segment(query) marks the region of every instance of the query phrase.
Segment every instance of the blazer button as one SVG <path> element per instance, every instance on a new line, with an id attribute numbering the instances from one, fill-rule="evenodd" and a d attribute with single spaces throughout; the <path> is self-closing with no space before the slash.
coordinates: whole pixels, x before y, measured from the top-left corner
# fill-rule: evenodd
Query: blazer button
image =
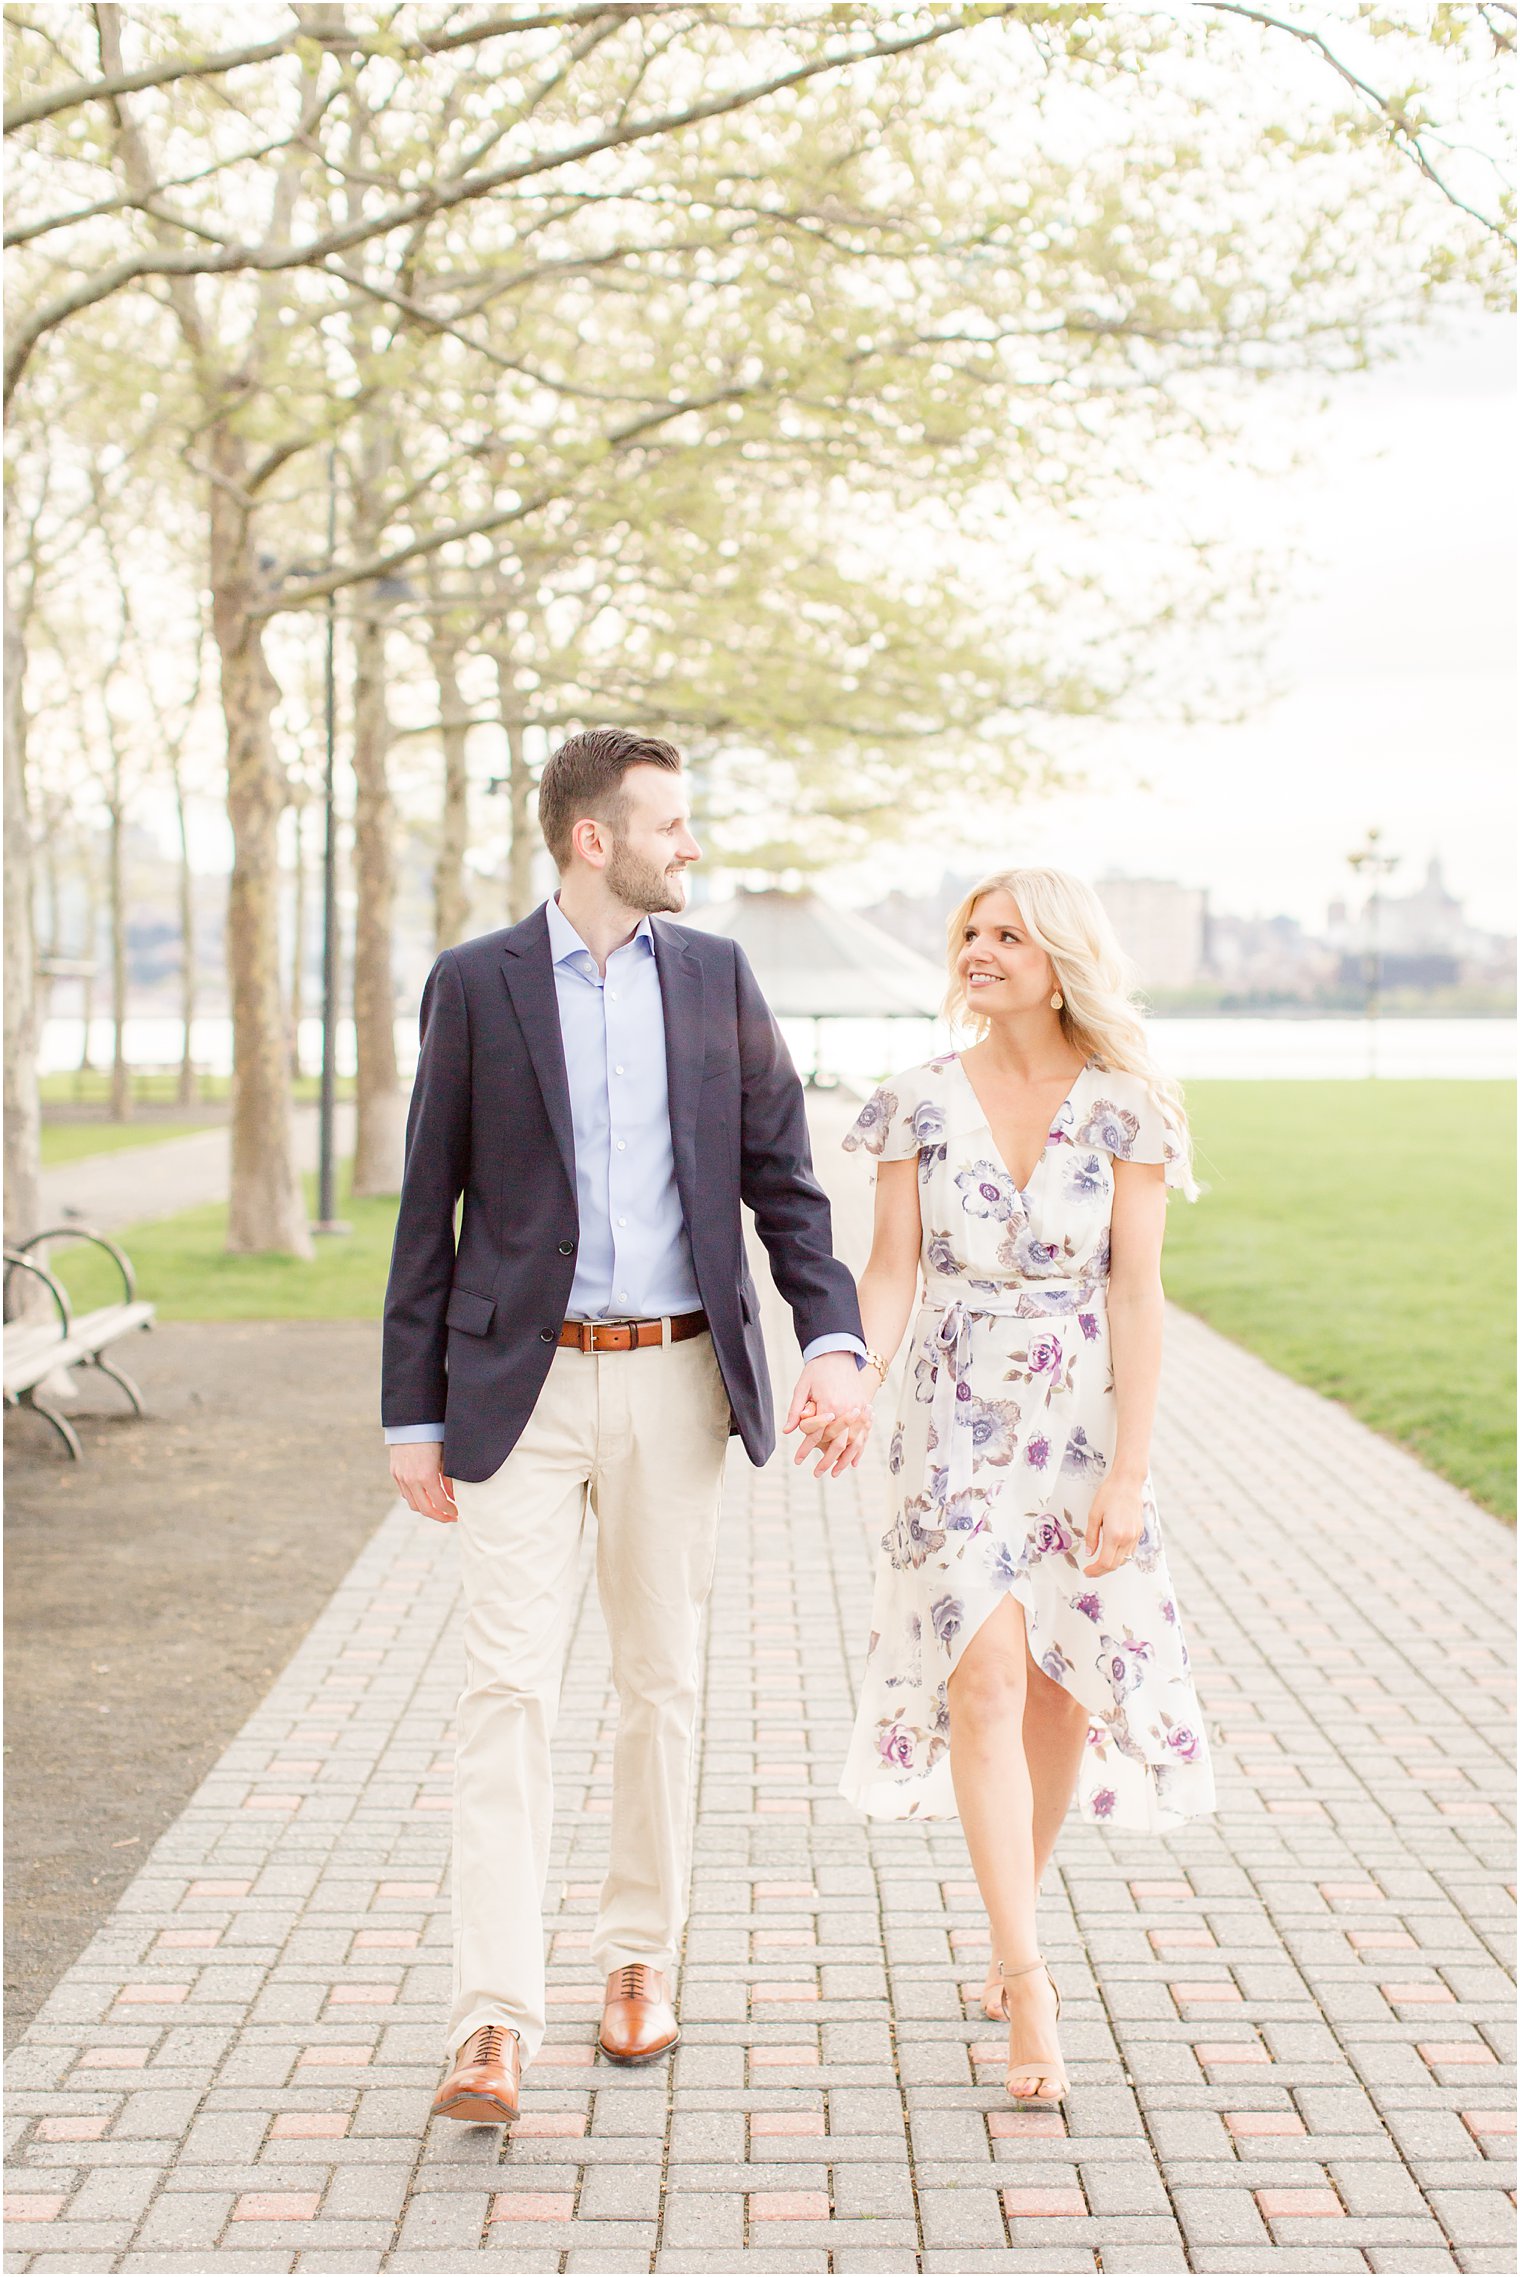
<path id="1" fill-rule="evenodd" d="M 574 1254 L 575 1246 L 574 1241 L 563 1241 L 558 1244 L 559 1254 L 567 1256 Z"/>
<path id="2" fill-rule="evenodd" d="M 556 1332 L 550 1328 L 540 1329 L 540 1340 L 546 1343 L 552 1343 L 556 1341 Z"/>

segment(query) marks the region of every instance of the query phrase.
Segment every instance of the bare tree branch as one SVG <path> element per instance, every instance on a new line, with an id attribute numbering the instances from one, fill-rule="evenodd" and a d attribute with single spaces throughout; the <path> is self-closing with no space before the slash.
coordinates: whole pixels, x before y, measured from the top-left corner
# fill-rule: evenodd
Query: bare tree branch
<path id="1" fill-rule="evenodd" d="M 511 504 L 427 533 L 379 555 L 329 571 L 302 584 L 298 595 L 282 595 L 248 611 L 258 619 L 302 607 L 350 586 L 393 574 L 408 563 L 431 556 L 444 546 L 494 532 L 532 516 L 574 489 L 574 470 L 565 478 Z M 666 405 L 604 436 L 596 453 L 596 464 L 629 449 L 677 419 L 766 393 L 765 383 L 755 386 L 733 385 L 704 396 Z"/>
<path id="2" fill-rule="evenodd" d="M 15 326 L 5 363 L 5 401 L 7 406 L 37 344 L 56 326 L 140 278 L 155 275 L 177 278 L 245 271 L 269 272 L 316 265 L 331 255 L 531 177 L 578 165 L 606 150 L 666 135 L 746 108 L 768 96 L 825 74 L 911 51 L 954 35 L 987 12 L 978 7 L 945 15 L 924 28 L 896 37 L 878 37 L 857 48 L 833 51 L 747 85 L 626 126 L 615 127 L 572 144 L 450 183 L 433 185 L 383 212 L 374 213 L 300 244 L 236 245 L 210 253 L 192 249 L 135 253 L 86 278 Z M 991 13 L 1008 15 L 1015 0 L 998 0 Z"/>
<path id="3" fill-rule="evenodd" d="M 1416 125 L 1405 116 L 1395 102 L 1381 94 L 1334 52 L 1324 37 L 1313 28 L 1235 0 L 1202 0 L 1202 4 L 1213 12 L 1244 19 L 1297 40 L 1317 51 L 1332 69 L 1386 121 L 1392 138 L 1450 205 L 1470 217 L 1502 243 L 1513 247 L 1515 239 L 1504 227 L 1461 198 L 1435 168 Z"/>
<path id="4" fill-rule="evenodd" d="M 647 12 L 644 6 L 624 4 L 624 0 L 593 0 L 593 4 L 525 15 L 502 9 L 471 25 L 449 32 L 426 33 L 402 40 L 381 40 L 332 24 L 326 11 L 297 11 L 311 18 L 278 38 L 254 45 L 201 55 L 183 56 L 134 71 L 116 71 L 93 81 L 75 80 L 19 103 L 5 113 L 3 130 L 6 135 L 86 102 L 106 100 L 192 77 L 211 78 L 291 53 L 303 38 L 348 53 L 382 53 L 414 60 L 478 43 L 503 34 L 572 25 L 605 15 L 634 16 Z"/>
<path id="5" fill-rule="evenodd" d="M 272 59 L 289 52 L 300 35 L 294 28 L 279 38 L 237 49 L 193 57 L 184 57 L 131 72 L 124 71 L 92 81 L 77 80 L 39 94 L 6 110 L 3 133 L 8 134 L 90 100 L 106 100 L 190 76 L 213 76 Z"/>

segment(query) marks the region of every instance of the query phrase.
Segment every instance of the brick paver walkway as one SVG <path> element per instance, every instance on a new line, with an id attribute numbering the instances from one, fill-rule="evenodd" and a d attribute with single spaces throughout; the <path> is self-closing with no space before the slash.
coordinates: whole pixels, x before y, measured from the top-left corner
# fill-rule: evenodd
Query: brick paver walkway
<path id="1" fill-rule="evenodd" d="M 1173 1318 L 1156 1471 L 1220 1765 L 1220 1814 L 1162 1842 L 1071 1824 L 1047 1896 L 1046 1945 L 1063 1983 L 1073 2090 L 1064 2118 L 1006 2109 L 999 2037 L 974 2004 L 986 1947 L 957 1826 L 864 1826 L 835 1794 L 866 1623 L 870 1541 L 883 1522 L 880 1464 L 828 1489 L 784 1466 L 731 1468 L 708 1660 L 694 1902 L 683 1976 L 684 2043 L 670 2062 L 622 2073 L 593 2058 L 597 1997 L 584 1954 L 605 1847 L 614 1708 L 593 1592 L 577 1625 L 560 1729 L 550 2031 L 513 2134 L 427 2122 L 448 1988 L 447 1851 L 457 1589 L 452 1537 L 398 1510 L 381 1528 L 289 1667 L 50 2000 L 10 2065 L 10 2260 L 29 2271 L 1211 2271 L 1514 2270 L 1508 1992 L 1512 1538 L 1499 1524 L 1348 1418 L 1185 1318 Z M 842 1211 L 848 1246 L 860 1233 L 859 1186 Z"/>

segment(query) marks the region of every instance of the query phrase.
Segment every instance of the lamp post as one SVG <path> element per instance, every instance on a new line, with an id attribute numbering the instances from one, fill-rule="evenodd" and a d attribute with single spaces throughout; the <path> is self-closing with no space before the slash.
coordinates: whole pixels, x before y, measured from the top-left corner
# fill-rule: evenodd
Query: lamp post
<path id="1" fill-rule="evenodd" d="M 313 1234 L 334 1235 L 350 1233 L 350 1225 L 335 1215 L 335 1132 L 338 995 L 337 826 L 335 795 L 336 693 L 335 665 L 336 595 L 329 590 L 325 602 L 324 723 L 325 727 L 322 994 L 322 1048 L 319 1099 L 318 1199 Z M 337 445 L 332 442 L 328 454 L 327 567 L 332 569 L 336 548 L 337 492 Z"/>
<path id="2" fill-rule="evenodd" d="M 1348 864 L 1359 879 L 1366 877 L 1370 886 L 1366 910 L 1367 946 L 1364 958 L 1365 1006 L 1368 1040 L 1368 1075 L 1377 1077 L 1377 1027 L 1381 981 L 1380 902 L 1379 883 L 1397 868 L 1400 858 L 1389 854 L 1383 849 L 1381 827 L 1370 827 L 1365 845 L 1347 857 Z"/>

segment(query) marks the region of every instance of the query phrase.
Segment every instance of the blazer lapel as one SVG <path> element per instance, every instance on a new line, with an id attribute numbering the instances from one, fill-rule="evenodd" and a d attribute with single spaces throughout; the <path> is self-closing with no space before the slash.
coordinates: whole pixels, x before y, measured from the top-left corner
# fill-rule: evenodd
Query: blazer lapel
<path id="1" fill-rule="evenodd" d="M 695 1143 L 705 1046 L 704 1025 L 704 987 L 702 967 L 694 954 L 668 935 L 657 920 L 650 924 L 662 997 L 667 1068 L 669 1117 L 677 1182 L 688 1224 L 693 1224 L 697 1198 Z"/>
<path id="2" fill-rule="evenodd" d="M 547 919 L 541 908 L 512 931 L 504 945 L 503 970 L 544 1101 L 546 1111 L 573 1196 L 576 1191 L 576 1168 L 572 1117 Z"/>

